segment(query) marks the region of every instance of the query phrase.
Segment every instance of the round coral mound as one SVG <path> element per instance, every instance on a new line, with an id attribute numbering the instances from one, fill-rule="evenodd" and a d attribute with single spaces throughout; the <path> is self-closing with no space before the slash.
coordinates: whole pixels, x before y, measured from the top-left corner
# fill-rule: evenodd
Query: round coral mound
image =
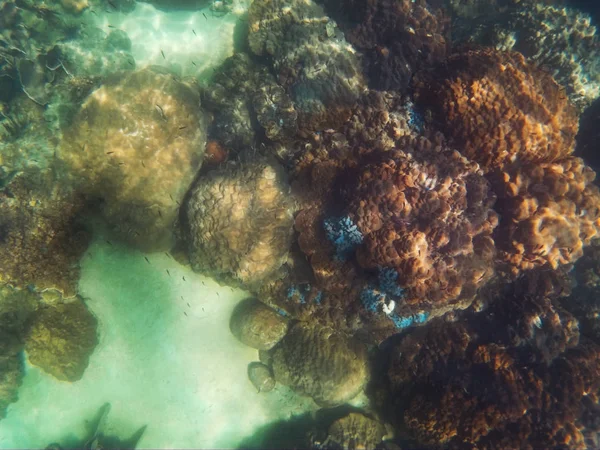
<path id="1" fill-rule="evenodd" d="M 418 75 L 415 82 L 415 95 L 418 103 L 431 110 L 451 143 L 466 156 L 482 165 L 486 171 L 502 168 L 511 163 L 542 162 L 553 162 L 570 154 L 573 150 L 578 127 L 578 114 L 563 91 L 549 74 L 527 63 L 522 55 L 512 52 L 502 52 L 491 49 L 466 50 L 450 56 L 444 64 L 429 72 Z"/>

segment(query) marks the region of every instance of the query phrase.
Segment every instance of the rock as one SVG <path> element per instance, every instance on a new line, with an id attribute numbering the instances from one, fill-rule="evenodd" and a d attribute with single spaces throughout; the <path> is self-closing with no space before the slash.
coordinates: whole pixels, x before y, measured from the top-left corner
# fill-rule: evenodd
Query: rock
<path id="1" fill-rule="evenodd" d="M 272 390 L 275 386 L 276 382 L 273 376 L 272 372 L 268 366 L 260 362 L 251 362 L 248 366 L 248 376 L 250 380 L 259 393 L 264 392 L 268 392 Z"/>
<path id="2" fill-rule="evenodd" d="M 286 334 L 288 327 L 288 321 L 272 309 L 255 299 L 251 299 L 240 303 L 233 312 L 230 323 L 230 328 L 235 337 L 244 344 L 259 350 L 268 350 L 274 347 Z"/>

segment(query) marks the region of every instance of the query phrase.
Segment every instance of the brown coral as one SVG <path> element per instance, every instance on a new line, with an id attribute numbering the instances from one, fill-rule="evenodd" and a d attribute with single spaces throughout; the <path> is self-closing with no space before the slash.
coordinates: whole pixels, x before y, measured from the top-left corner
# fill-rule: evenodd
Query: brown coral
<path id="1" fill-rule="evenodd" d="M 439 322 L 415 331 L 394 348 L 388 373 L 392 388 L 394 405 L 406 405 L 396 410 L 398 423 L 403 423 L 421 444 L 444 445 L 450 448 L 521 448 L 525 441 L 533 448 L 582 447 L 586 438 L 594 435 L 597 425 L 589 417 L 595 413 L 600 392 L 600 348 L 588 342 L 579 343 L 578 323 L 571 315 L 548 299 L 539 297 L 516 297 L 510 295 L 496 302 L 489 310 L 458 322 Z"/>
<path id="2" fill-rule="evenodd" d="M 444 59 L 449 48 L 448 31 L 448 21 L 440 9 L 435 9 L 424 0 L 376 0 L 367 2 L 355 0 L 326 0 L 327 9 L 339 23 L 349 42 L 357 49 L 365 54 L 365 71 L 368 75 L 371 87 L 386 90 L 402 90 L 407 88 L 413 74 L 419 70 L 437 63 Z"/>
<path id="3" fill-rule="evenodd" d="M 81 197 L 72 193 L 58 182 L 52 174 L 29 171 L 16 176 L 0 194 L 0 282 L 24 288 L 30 284 L 40 290 L 53 289 L 61 291 L 66 298 L 76 295 L 79 276 L 79 259 L 86 249 L 91 236 L 78 218 L 85 203 Z"/>
<path id="4" fill-rule="evenodd" d="M 256 286 L 277 275 L 277 271 L 285 261 L 292 240 L 293 228 L 292 210 L 294 205 L 283 169 L 276 164 L 265 160 L 256 160 L 248 163 L 230 162 L 222 168 L 214 170 L 199 178 L 189 194 L 187 202 L 183 206 L 182 228 L 185 244 L 193 269 L 246 286 Z"/>
<path id="5" fill-rule="evenodd" d="M 202 114 L 198 107 L 200 95 L 191 87 L 169 75 L 145 69 L 112 79 L 90 94 L 66 131 L 57 155 L 69 180 L 83 192 L 103 199 L 102 212 L 118 235 L 130 243 L 145 249 L 170 248 L 172 226 L 178 210 L 178 206 L 202 163 L 205 143 L 205 133 Z"/>
<path id="6" fill-rule="evenodd" d="M 415 83 L 417 102 L 433 111 L 435 117 L 440 123 L 444 132 L 454 146 L 466 156 L 482 165 L 485 170 L 500 169 L 512 163 L 543 162 L 553 162 L 570 154 L 573 150 L 578 127 L 578 115 L 568 98 L 550 75 L 526 62 L 523 56 L 517 53 L 503 52 L 490 49 L 466 50 L 452 55 L 440 66 L 428 73 L 420 73 Z"/>
<path id="7" fill-rule="evenodd" d="M 583 247 L 589 244 L 593 238 L 597 237 L 600 230 L 600 192 L 593 182 L 596 174 L 579 158 L 569 157 L 558 162 L 524 166 L 511 172 L 503 172 L 494 177 L 494 186 L 499 198 L 497 208 L 503 217 L 496 240 L 501 259 L 508 263 L 514 273 L 546 264 L 553 268 L 576 261 L 583 253 Z"/>

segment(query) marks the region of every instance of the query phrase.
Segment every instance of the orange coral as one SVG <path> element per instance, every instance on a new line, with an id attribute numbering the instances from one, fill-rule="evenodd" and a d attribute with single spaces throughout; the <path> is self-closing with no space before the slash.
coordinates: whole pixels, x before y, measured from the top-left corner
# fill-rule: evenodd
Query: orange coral
<path id="1" fill-rule="evenodd" d="M 213 165 L 217 165 L 226 161 L 228 157 L 228 152 L 218 141 L 214 140 L 207 141 L 205 152 L 205 158 L 206 164 Z"/>
<path id="2" fill-rule="evenodd" d="M 464 155 L 478 162 L 487 170 L 502 168 L 508 164 L 518 162 L 552 162 L 570 154 L 573 150 L 578 127 L 578 115 L 565 94 L 549 74 L 528 64 L 521 54 L 509 52 L 502 52 L 490 49 L 464 51 L 451 56 L 443 65 L 428 73 L 423 73 L 416 77 L 415 96 L 418 102 L 431 110 L 441 123 L 444 132 Z"/>
<path id="3" fill-rule="evenodd" d="M 496 242 L 500 252 L 501 259 L 508 263 L 515 274 L 520 270 L 548 264 L 555 269 L 560 265 L 575 262 L 583 253 L 583 247 L 600 233 L 600 192 L 593 182 L 595 174 L 580 158 L 570 157 L 558 162 L 525 166 L 511 172 L 502 172 L 495 177 L 494 186 L 499 197 L 498 208 L 504 218 L 498 231 Z"/>

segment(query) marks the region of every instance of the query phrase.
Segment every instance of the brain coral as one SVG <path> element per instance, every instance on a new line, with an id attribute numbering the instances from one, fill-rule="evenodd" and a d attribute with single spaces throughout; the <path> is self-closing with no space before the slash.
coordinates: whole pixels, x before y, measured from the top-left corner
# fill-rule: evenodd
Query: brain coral
<path id="1" fill-rule="evenodd" d="M 310 396 L 319 404 L 325 406 L 335 406 L 350 400 L 360 393 L 367 381 L 368 372 L 366 350 L 362 344 L 340 333 L 328 328 L 301 323 L 296 323 L 284 338 L 272 351 L 272 363 L 275 379 L 279 382 L 290 387 L 299 393 Z"/>
<path id="2" fill-rule="evenodd" d="M 510 296 L 498 301 L 488 310 L 458 322 L 437 322 L 416 330 L 393 349 L 388 374 L 393 394 L 389 400 L 396 411 L 396 425 L 408 429 L 411 436 L 417 438 L 420 445 L 441 445 L 447 448 L 522 448 L 525 441 L 529 448 L 584 448 L 597 433 L 597 415 L 600 390 L 600 347 L 587 341 L 580 343 L 577 320 L 547 298 Z"/>
<path id="3" fill-rule="evenodd" d="M 515 273 L 523 269 L 529 269 L 546 264 L 555 269 L 560 265 L 575 262 L 583 253 L 583 247 L 600 233 L 600 191 L 593 181 L 596 175 L 580 158 L 568 157 L 558 162 L 524 166 L 511 172 L 503 172 L 492 178 L 495 190 L 498 194 L 499 200 L 496 208 L 503 217 L 496 238 L 500 258 L 507 262 Z"/>
<path id="4" fill-rule="evenodd" d="M 199 179 L 190 192 L 189 197 L 183 208 L 182 232 L 185 246 L 194 270 L 205 272 L 248 286 L 260 283 L 275 275 L 287 256 L 293 233 L 293 202 L 284 172 L 279 166 L 258 160 L 249 163 L 231 162 L 221 169 L 214 170 Z"/>
<path id="5" fill-rule="evenodd" d="M 285 88 L 295 104 L 298 115 L 298 124 L 301 129 L 316 130 L 332 127 L 341 124 L 349 117 L 352 107 L 365 86 L 357 53 L 345 40 L 342 34 L 336 28 L 336 24 L 325 15 L 322 8 L 311 0 L 257 0 L 252 2 L 249 11 L 249 47 L 255 54 L 271 57 L 274 70 L 278 77 L 279 84 Z"/>
<path id="6" fill-rule="evenodd" d="M 338 21 L 349 42 L 365 55 L 365 68 L 371 88 L 387 90 L 403 90 L 407 88 L 413 74 L 423 68 L 445 59 L 449 44 L 447 37 L 448 31 L 448 22 L 440 10 L 434 8 L 424 0 L 374 0 L 370 1 L 346 0 L 326 0 L 327 10 Z"/>
<path id="7" fill-rule="evenodd" d="M 540 162 L 552 162 L 570 154 L 573 150 L 578 127 L 577 111 L 552 77 L 545 72 L 527 63 L 522 55 L 490 49 L 468 50 L 452 55 L 438 68 L 417 77 L 415 84 L 417 102 L 431 109 L 451 143 L 466 156 L 482 165 L 485 170 L 500 169 L 511 163 Z"/>
<path id="8" fill-rule="evenodd" d="M 193 88 L 177 80 L 171 75 L 145 69 L 112 79 L 90 94 L 64 133 L 57 155 L 70 182 L 83 192 L 103 199 L 103 214 L 121 238 L 144 249 L 170 248 L 171 228 L 177 213 L 178 207 L 202 162 L 205 140 L 203 116 L 199 108 L 199 95 Z"/>

